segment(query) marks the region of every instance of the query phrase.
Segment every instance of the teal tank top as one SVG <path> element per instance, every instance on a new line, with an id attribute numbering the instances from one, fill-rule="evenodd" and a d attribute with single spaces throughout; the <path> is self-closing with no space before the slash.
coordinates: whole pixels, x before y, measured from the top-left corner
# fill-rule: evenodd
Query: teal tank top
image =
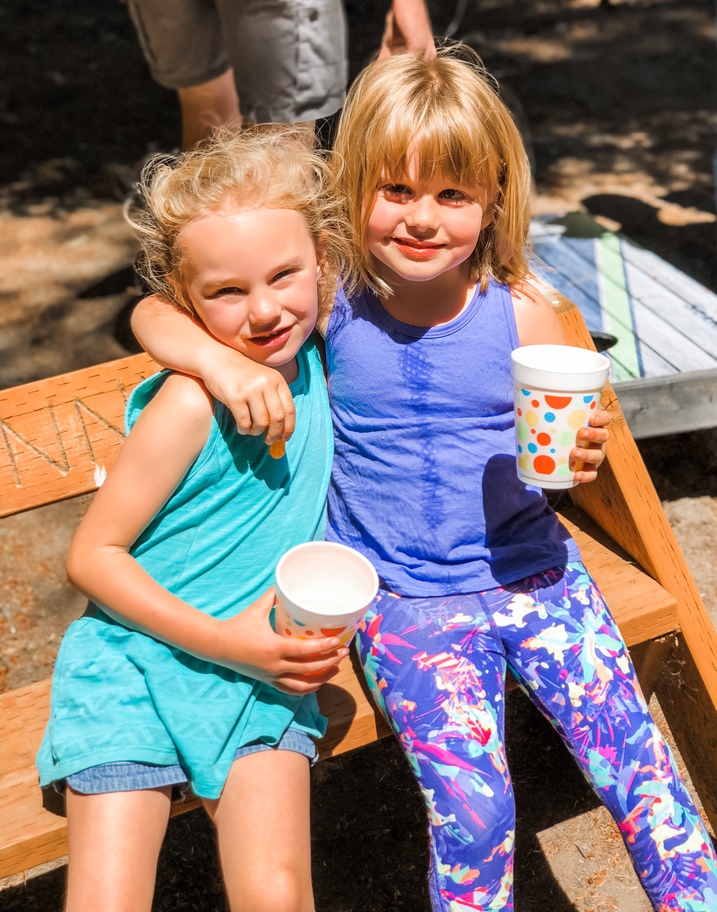
<path id="1" fill-rule="evenodd" d="M 275 745 L 290 725 L 318 738 L 327 726 L 313 696 L 295 697 L 210 662 L 203 661 L 116 622 L 91 603 L 85 615 L 71 625 L 62 642 L 53 677 L 50 718 L 38 756 L 40 782 L 43 786 L 83 769 L 111 761 L 132 761 L 163 765 L 181 764 L 196 796 L 218 798 L 238 747 L 257 741 Z M 317 346 L 310 340 L 298 354 L 298 379 L 290 386 L 297 412 L 296 429 L 281 460 L 272 459 L 262 438 L 240 436 L 230 411 L 217 401 L 208 441 L 174 493 L 133 545 L 129 553 L 158 581 L 181 599 L 218 618 L 227 618 L 243 610 L 272 585 L 275 567 L 283 552 L 297 544 L 324 537 L 326 496 L 332 458 L 332 432 L 323 372 Z M 131 395 L 125 416 L 128 431 L 169 374 L 164 371 L 142 382 Z"/>

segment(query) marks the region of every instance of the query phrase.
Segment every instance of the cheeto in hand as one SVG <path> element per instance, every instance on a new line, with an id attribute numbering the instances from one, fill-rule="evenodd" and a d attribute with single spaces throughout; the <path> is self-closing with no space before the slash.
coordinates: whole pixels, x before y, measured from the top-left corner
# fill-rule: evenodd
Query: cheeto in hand
<path id="1" fill-rule="evenodd" d="M 285 443 L 282 439 L 273 443 L 269 447 L 269 452 L 273 459 L 278 459 L 282 458 L 285 454 Z"/>

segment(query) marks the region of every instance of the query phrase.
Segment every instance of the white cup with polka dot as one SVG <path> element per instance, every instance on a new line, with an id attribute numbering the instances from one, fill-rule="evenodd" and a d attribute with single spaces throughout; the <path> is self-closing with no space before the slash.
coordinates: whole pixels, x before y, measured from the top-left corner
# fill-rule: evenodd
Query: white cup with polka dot
<path id="1" fill-rule="evenodd" d="M 511 354 L 515 399 L 516 454 L 518 476 L 523 482 L 546 489 L 566 489 L 574 486 L 574 473 L 569 466 L 569 454 L 576 444 L 577 430 L 588 425 L 590 416 L 600 405 L 602 389 L 607 380 L 610 358 L 591 350 L 564 345 L 530 345 L 516 348 Z"/>
<path id="2" fill-rule="evenodd" d="M 378 591 L 378 576 L 372 564 L 360 553 L 349 547 L 334 542 L 310 542 L 292 548 L 283 555 L 276 568 L 276 631 L 281 634 L 302 639 L 318 637 L 338 637 L 342 645 L 349 643 Z"/>

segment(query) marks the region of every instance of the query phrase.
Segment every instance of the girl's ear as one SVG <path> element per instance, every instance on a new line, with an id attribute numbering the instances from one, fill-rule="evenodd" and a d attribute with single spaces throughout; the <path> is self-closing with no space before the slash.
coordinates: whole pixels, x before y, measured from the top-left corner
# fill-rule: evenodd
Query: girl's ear
<path id="1" fill-rule="evenodd" d="M 196 316 L 194 307 L 187 296 L 181 280 L 181 276 L 176 271 L 166 277 L 168 287 L 172 294 L 171 303 L 193 316 Z"/>
<path id="2" fill-rule="evenodd" d="M 176 302 L 181 302 L 182 306 L 184 306 L 184 296 L 182 287 L 178 276 L 174 272 L 166 277 L 168 287 L 171 291 Z"/>
<path id="3" fill-rule="evenodd" d="M 328 245 L 328 237 L 326 232 L 321 232 L 317 238 L 315 244 L 315 248 L 317 263 L 317 280 L 320 280 L 325 274 L 327 266 L 327 258 L 326 254 Z"/>
<path id="4" fill-rule="evenodd" d="M 492 199 L 487 202 L 483 212 L 481 224 L 481 230 L 483 230 L 495 221 L 496 207 L 496 199 Z"/>

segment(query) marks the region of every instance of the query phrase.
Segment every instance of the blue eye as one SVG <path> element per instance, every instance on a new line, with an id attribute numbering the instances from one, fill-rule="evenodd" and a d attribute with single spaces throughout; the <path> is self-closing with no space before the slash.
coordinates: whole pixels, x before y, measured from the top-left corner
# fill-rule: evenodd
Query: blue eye
<path id="1" fill-rule="evenodd" d="M 442 197 L 450 201 L 460 201 L 465 199 L 465 194 L 461 191 L 457 189 L 453 188 L 447 188 L 441 192 L 441 197 Z"/>

